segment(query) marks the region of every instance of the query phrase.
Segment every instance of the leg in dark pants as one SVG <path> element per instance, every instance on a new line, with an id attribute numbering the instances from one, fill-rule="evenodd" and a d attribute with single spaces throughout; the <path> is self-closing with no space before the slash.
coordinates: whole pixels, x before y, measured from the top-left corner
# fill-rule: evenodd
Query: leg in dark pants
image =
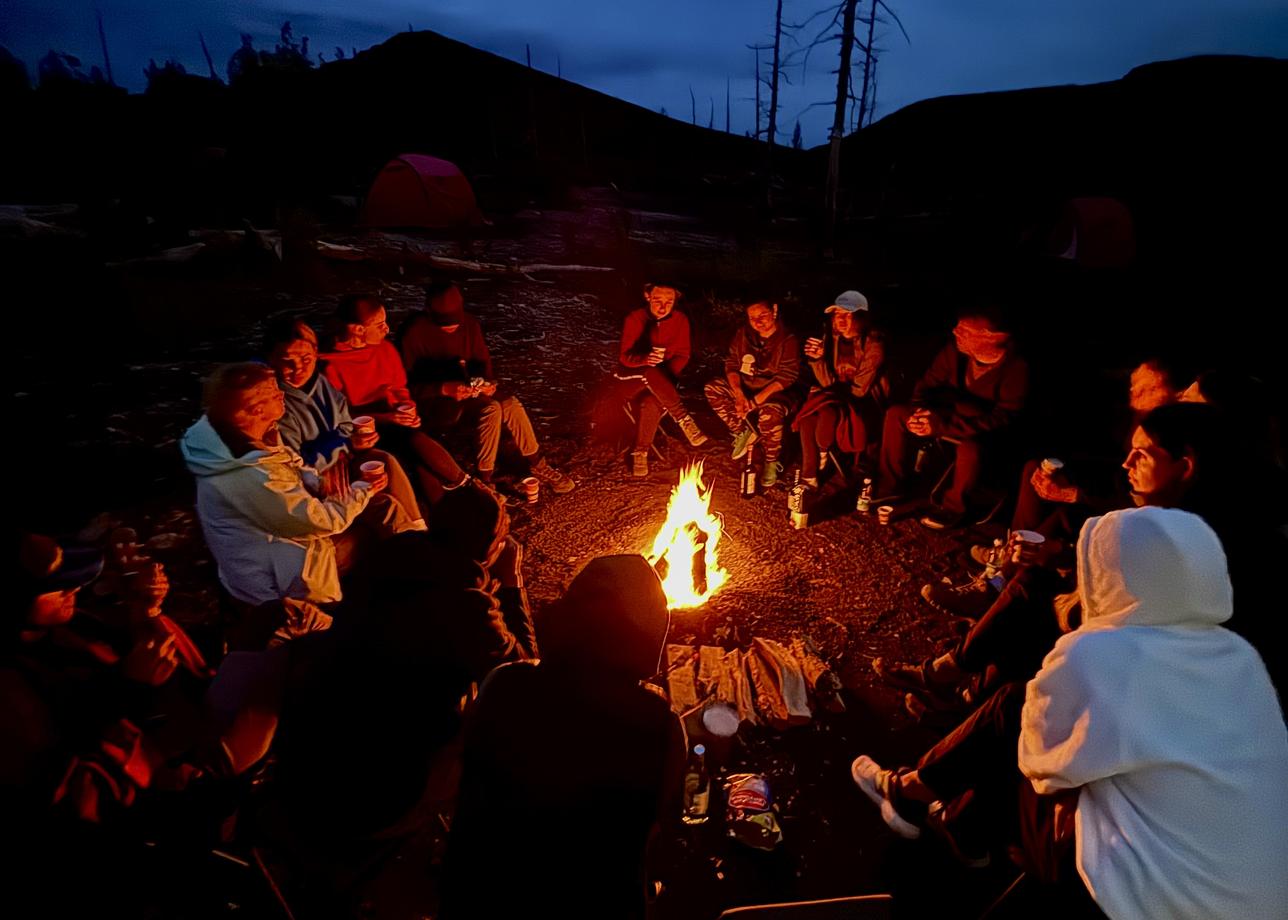
<path id="1" fill-rule="evenodd" d="M 886 412 L 883 424 L 883 435 L 880 453 L 877 491 L 882 496 L 895 494 L 903 487 L 912 470 L 912 456 L 914 444 L 921 440 L 907 430 L 906 424 L 913 411 L 911 405 L 901 404 L 890 407 Z"/>
<path id="2" fill-rule="evenodd" d="M 967 438 L 956 445 L 956 455 L 951 487 L 944 493 L 941 504 L 946 511 L 956 514 L 963 514 L 966 509 L 966 500 L 979 478 L 982 464 L 982 449 L 979 441 Z"/>
<path id="3" fill-rule="evenodd" d="M 980 674 L 993 665 L 1004 680 L 1028 680 L 1037 672 L 1043 660 L 1061 634 L 1052 606 L 1053 598 L 1068 586 L 1055 574 L 1037 566 L 1022 570 L 1006 584 L 999 596 L 953 652 L 953 660 L 960 669 L 969 673 Z"/>
<path id="4" fill-rule="evenodd" d="M 802 457 L 801 473 L 803 478 L 812 479 L 818 477 L 819 455 L 831 449 L 835 441 L 836 428 L 839 416 L 838 410 L 826 405 L 822 409 L 799 418 L 797 423 L 800 433 Z"/>

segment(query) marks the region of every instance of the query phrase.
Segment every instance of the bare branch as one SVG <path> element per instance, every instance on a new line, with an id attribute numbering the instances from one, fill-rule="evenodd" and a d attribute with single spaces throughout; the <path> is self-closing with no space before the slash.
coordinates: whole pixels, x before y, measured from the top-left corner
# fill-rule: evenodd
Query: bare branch
<path id="1" fill-rule="evenodd" d="M 892 17 L 899 28 L 908 44 L 911 45 L 911 40 L 897 13 L 883 0 L 877 0 L 877 5 L 888 13 Z"/>

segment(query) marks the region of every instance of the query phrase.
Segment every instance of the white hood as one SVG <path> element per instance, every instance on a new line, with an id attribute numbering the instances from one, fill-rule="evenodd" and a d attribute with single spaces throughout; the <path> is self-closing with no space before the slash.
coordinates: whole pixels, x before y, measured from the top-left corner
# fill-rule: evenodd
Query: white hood
<path id="1" fill-rule="evenodd" d="M 1088 520 L 1079 537 L 1077 562 L 1084 617 L 1083 627 L 1059 640 L 1026 690 L 1018 764 L 1040 794 L 1080 787 L 1076 818 L 1078 870 L 1102 910 L 1115 920 L 1155 918 L 1288 918 L 1288 732 L 1264 664 L 1246 641 L 1220 626 L 1231 614 L 1231 590 L 1221 543 L 1200 517 L 1178 510 L 1139 508 Z"/>

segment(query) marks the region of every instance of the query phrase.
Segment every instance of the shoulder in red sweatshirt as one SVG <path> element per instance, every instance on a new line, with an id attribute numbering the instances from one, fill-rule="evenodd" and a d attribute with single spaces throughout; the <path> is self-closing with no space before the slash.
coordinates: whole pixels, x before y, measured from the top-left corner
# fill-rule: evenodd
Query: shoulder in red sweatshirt
<path id="1" fill-rule="evenodd" d="M 377 345 L 358 349 L 339 344 L 334 351 L 321 354 L 326 378 L 343 393 L 353 407 L 360 407 L 384 401 L 387 389 L 406 387 L 407 379 L 398 352 L 390 342 L 385 341 Z"/>

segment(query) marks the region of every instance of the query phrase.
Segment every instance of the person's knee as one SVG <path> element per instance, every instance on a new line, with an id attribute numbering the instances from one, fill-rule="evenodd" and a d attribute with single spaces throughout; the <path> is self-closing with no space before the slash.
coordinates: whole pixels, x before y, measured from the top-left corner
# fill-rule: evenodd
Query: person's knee
<path id="1" fill-rule="evenodd" d="M 786 414 L 785 408 L 774 404 L 767 404 L 759 409 L 757 419 L 757 426 L 763 432 L 777 431 L 783 427 Z"/>
<path id="2" fill-rule="evenodd" d="M 704 387 L 704 391 L 707 399 L 713 401 L 719 399 L 727 393 L 727 385 L 722 381 L 713 379 L 707 382 Z"/>

